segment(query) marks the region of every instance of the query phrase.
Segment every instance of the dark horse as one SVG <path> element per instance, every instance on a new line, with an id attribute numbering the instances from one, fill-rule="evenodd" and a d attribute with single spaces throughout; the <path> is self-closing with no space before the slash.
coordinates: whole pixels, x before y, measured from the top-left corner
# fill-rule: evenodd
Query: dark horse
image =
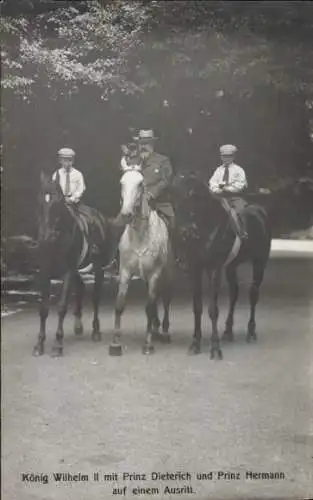
<path id="1" fill-rule="evenodd" d="M 46 337 L 46 320 L 48 316 L 51 279 L 56 278 L 62 278 L 63 283 L 59 305 L 58 322 L 55 341 L 52 352 L 55 357 L 63 354 L 63 324 L 71 294 L 74 288 L 76 293 L 74 314 L 75 318 L 74 330 L 76 335 L 82 335 L 83 331 L 82 317 L 82 304 L 85 286 L 78 270 L 88 266 L 93 269 L 95 279 L 93 297 L 94 316 L 92 326 L 92 340 L 100 340 L 101 336 L 98 311 L 104 275 L 102 267 L 109 264 L 115 253 L 117 243 L 116 231 L 111 222 L 94 209 L 84 206 L 85 217 L 81 218 L 78 214 L 77 209 L 69 207 L 66 203 L 57 177 L 54 182 L 45 174 L 41 172 L 41 187 L 39 197 L 39 226 L 38 249 L 39 277 L 39 286 L 41 297 L 39 312 L 40 318 L 40 330 L 37 343 L 34 348 L 34 355 L 42 355 L 44 351 L 44 345 Z M 98 252 L 94 253 L 92 249 L 93 244 L 97 245 Z"/>
<path id="2" fill-rule="evenodd" d="M 256 340 L 256 332 L 255 311 L 259 296 L 259 291 L 269 256 L 271 243 L 271 235 L 265 210 L 261 206 L 249 205 L 244 209 L 244 215 L 246 219 L 248 238 L 240 243 L 239 238 L 233 232 L 228 215 L 222 204 L 221 199 L 211 193 L 206 183 L 196 174 L 180 174 L 174 179 L 173 188 L 178 238 L 181 242 L 192 282 L 193 296 L 194 328 L 194 337 L 189 352 L 195 354 L 201 351 L 201 321 L 203 306 L 202 277 L 205 270 L 209 279 L 209 293 L 210 297 L 209 314 L 212 324 L 211 347 L 211 359 L 217 354 L 218 358 L 222 358 L 218 329 L 218 297 L 222 271 L 225 267 L 230 297 L 229 309 L 223 339 L 231 341 L 233 337 L 233 324 L 234 312 L 239 290 L 237 278 L 237 268 L 242 262 L 251 261 L 253 269 L 253 277 L 249 295 L 250 301 L 250 312 L 246 340 Z"/>

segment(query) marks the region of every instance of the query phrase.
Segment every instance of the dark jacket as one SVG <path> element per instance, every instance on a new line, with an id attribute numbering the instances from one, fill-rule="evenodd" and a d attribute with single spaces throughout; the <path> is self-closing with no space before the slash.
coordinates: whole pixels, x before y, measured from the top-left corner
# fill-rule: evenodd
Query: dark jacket
<path id="1" fill-rule="evenodd" d="M 172 167 L 170 161 L 166 156 L 153 152 L 149 158 L 143 162 L 142 171 L 147 192 L 150 192 L 156 202 L 157 208 L 169 216 L 173 216 L 174 214 L 172 206 L 170 202 L 170 186 L 172 181 L 173 173 Z"/>

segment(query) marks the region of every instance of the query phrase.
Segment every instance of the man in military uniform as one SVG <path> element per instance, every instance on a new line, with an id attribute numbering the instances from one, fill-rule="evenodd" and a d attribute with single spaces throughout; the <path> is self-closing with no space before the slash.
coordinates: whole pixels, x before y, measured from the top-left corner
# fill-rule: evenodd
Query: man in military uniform
<path id="1" fill-rule="evenodd" d="M 240 196 L 247 186 L 247 181 L 245 171 L 238 165 L 234 161 L 234 157 L 237 150 L 236 146 L 232 145 L 224 145 L 220 147 L 220 152 L 222 163 L 215 171 L 209 182 L 209 186 L 212 193 L 221 196 L 223 206 L 227 212 L 229 214 L 232 226 L 236 234 L 242 239 L 247 239 L 248 236 L 246 228 L 245 219 L 242 213 L 246 204 L 242 197 Z"/>
<path id="2" fill-rule="evenodd" d="M 156 209 L 167 224 L 171 237 L 175 226 L 175 214 L 170 199 L 170 194 L 169 189 L 172 181 L 173 173 L 172 167 L 169 159 L 165 156 L 155 152 L 155 143 L 156 139 L 153 130 L 140 130 L 138 136 L 134 138 L 137 142 L 141 159 L 141 165 L 148 201 L 151 206 Z"/>

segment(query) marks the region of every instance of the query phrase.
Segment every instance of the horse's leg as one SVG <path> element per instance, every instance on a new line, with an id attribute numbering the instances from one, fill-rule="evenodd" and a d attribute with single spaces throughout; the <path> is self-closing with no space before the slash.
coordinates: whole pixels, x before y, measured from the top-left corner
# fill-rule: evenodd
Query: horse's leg
<path id="1" fill-rule="evenodd" d="M 159 318 L 158 305 L 157 300 L 155 303 L 154 313 L 153 326 L 153 338 L 154 336 L 156 340 L 161 337 L 160 336 L 159 329 L 160 331 L 161 322 Z"/>
<path id="2" fill-rule="evenodd" d="M 265 264 L 262 260 L 253 260 L 253 280 L 250 289 L 249 293 L 250 307 L 250 318 L 248 323 L 248 327 L 247 331 L 246 340 L 248 343 L 251 339 L 253 340 L 257 340 L 256 332 L 255 311 L 256 307 L 259 297 L 259 290 L 263 279 L 266 262 Z"/>
<path id="3" fill-rule="evenodd" d="M 172 286 L 169 276 L 163 276 L 160 288 L 160 294 L 159 294 L 162 299 L 164 312 L 163 316 L 162 325 L 162 334 L 159 330 L 161 323 L 159 319 L 158 314 L 157 299 L 155 302 L 155 308 L 154 313 L 155 317 L 153 321 L 152 328 L 153 333 L 152 335 L 152 339 L 158 341 L 166 343 L 170 343 L 171 339 L 169 333 L 169 312 L 172 294 L 171 286 Z"/>
<path id="4" fill-rule="evenodd" d="M 203 297 L 202 274 L 202 270 L 199 266 L 191 270 L 193 301 L 194 327 L 193 340 L 189 348 L 189 354 L 200 354 L 201 350 L 202 329 L 201 328 L 203 308 Z"/>
<path id="5" fill-rule="evenodd" d="M 162 322 L 162 340 L 166 341 L 168 344 L 171 341 L 169 333 L 170 324 L 169 317 L 170 306 L 172 297 L 172 284 L 170 278 L 166 278 L 164 281 L 162 291 L 162 299 L 164 311 L 164 314 Z"/>
<path id="6" fill-rule="evenodd" d="M 50 278 L 47 276 L 41 277 L 40 279 L 41 299 L 39 308 L 40 324 L 40 331 L 38 336 L 38 340 L 33 350 L 33 355 L 36 356 L 44 354 L 44 345 L 46 337 L 46 321 L 48 316 L 49 310 L 49 305 L 50 289 L 51 285 Z"/>
<path id="7" fill-rule="evenodd" d="M 228 284 L 229 290 L 229 309 L 228 314 L 225 325 L 225 329 L 222 339 L 229 341 L 233 341 L 234 335 L 233 337 L 233 332 L 234 312 L 239 293 L 239 289 L 237 277 L 236 267 L 231 265 L 226 268 L 226 276 Z"/>
<path id="8" fill-rule="evenodd" d="M 93 294 L 93 300 L 94 314 L 92 326 L 93 330 L 92 331 L 92 340 L 97 341 L 101 340 L 100 324 L 99 317 L 99 306 L 104 277 L 104 273 L 101 265 L 98 262 L 95 266 L 95 275 L 94 273 L 95 278 Z"/>
<path id="9" fill-rule="evenodd" d="M 82 306 L 85 290 L 85 285 L 83 280 L 79 273 L 77 272 L 74 277 L 76 294 L 75 299 L 76 299 L 74 313 L 75 318 L 74 327 L 74 331 L 75 335 L 80 336 L 83 334 L 83 326 L 81 318 L 82 316 Z"/>
<path id="10" fill-rule="evenodd" d="M 66 273 L 63 284 L 60 302 L 59 301 L 58 324 L 55 342 L 52 351 L 52 355 L 55 357 L 61 356 L 63 353 L 63 342 L 64 336 L 63 323 L 67 312 L 70 295 L 72 289 L 74 274 L 72 270 L 71 270 Z"/>
<path id="11" fill-rule="evenodd" d="M 147 317 L 147 325 L 145 341 L 144 345 L 142 350 L 143 354 L 152 354 L 154 351 L 154 347 L 152 343 L 153 322 L 155 318 L 155 310 L 156 306 L 158 285 L 160 277 L 160 272 L 158 271 L 151 275 L 148 281 L 148 300 L 145 308 Z"/>
<path id="12" fill-rule="evenodd" d="M 122 355 L 121 336 L 121 318 L 125 308 L 126 302 L 127 291 L 128 291 L 131 274 L 124 269 L 120 269 L 119 284 L 118 292 L 115 304 L 115 322 L 113 338 L 112 342 L 109 347 L 109 354 L 112 356 L 118 356 Z"/>
<path id="13" fill-rule="evenodd" d="M 222 352 L 220 346 L 218 331 L 218 319 L 219 315 L 218 302 L 218 297 L 220 285 L 221 277 L 221 270 L 219 269 L 209 273 L 209 284 L 210 300 L 208 312 L 212 323 L 211 345 L 210 354 L 213 360 L 216 352 L 219 359 L 222 359 Z"/>

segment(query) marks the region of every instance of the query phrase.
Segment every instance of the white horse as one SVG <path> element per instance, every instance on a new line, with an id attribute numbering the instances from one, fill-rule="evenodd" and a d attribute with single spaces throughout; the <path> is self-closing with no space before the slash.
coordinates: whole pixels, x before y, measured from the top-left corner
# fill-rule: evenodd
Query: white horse
<path id="1" fill-rule="evenodd" d="M 149 354 L 155 351 L 151 341 L 156 337 L 166 342 L 170 342 L 169 329 L 169 310 L 171 299 L 171 293 L 173 262 L 173 257 L 166 224 L 156 211 L 151 209 L 146 198 L 143 175 L 139 169 L 125 169 L 121 179 L 121 209 L 118 217 L 127 223 L 119 244 L 120 262 L 119 285 L 115 308 L 115 329 L 112 343 L 109 351 L 111 355 L 121 355 L 121 317 L 125 307 L 128 288 L 132 276 L 138 276 L 148 284 L 148 300 L 146 305 L 147 327 L 143 353 Z M 162 326 L 163 334 L 159 334 L 160 323 L 157 310 L 157 300 L 159 296 L 163 297 L 164 315 Z"/>

